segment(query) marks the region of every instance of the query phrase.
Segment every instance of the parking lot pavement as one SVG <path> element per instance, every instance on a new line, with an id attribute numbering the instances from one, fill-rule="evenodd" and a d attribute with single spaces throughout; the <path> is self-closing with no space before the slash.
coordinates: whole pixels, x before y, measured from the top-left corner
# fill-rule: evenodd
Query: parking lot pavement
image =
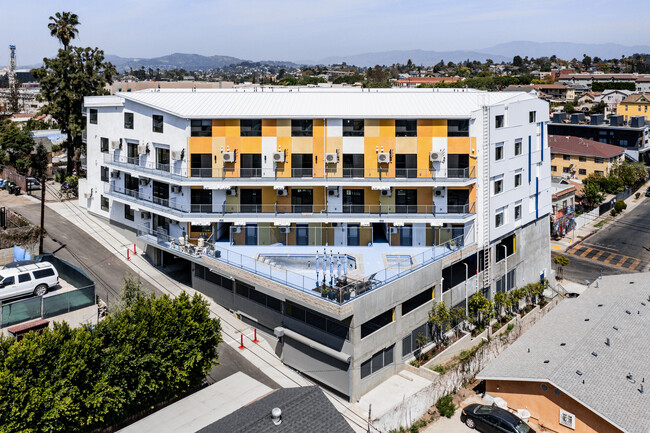
<path id="1" fill-rule="evenodd" d="M 422 432 L 425 433 L 469 433 L 474 431 L 463 424 L 460 420 L 461 410 L 470 404 L 477 403 L 483 403 L 480 395 L 474 394 L 462 402 L 451 418 L 442 417 L 435 422 L 426 427 Z"/>

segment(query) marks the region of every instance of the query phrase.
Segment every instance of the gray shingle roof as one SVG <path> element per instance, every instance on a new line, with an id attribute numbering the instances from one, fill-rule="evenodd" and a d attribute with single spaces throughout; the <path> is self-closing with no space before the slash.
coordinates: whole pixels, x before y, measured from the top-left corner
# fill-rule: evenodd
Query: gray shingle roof
<path id="1" fill-rule="evenodd" d="M 317 386 L 297 388 L 285 388 L 277 390 L 269 395 L 242 408 L 212 424 L 200 430 L 199 433 L 215 433 L 219 432 L 240 433 L 328 433 L 333 432 L 350 433 L 354 432 L 338 411 Z M 271 419 L 271 410 L 276 407 L 280 408 L 282 412 L 282 424 L 275 426 Z"/>
<path id="2" fill-rule="evenodd" d="M 650 327 L 650 273 L 603 277 L 598 283 L 599 287 L 591 287 L 578 298 L 564 300 L 477 375 L 478 379 L 536 381 L 550 383 L 625 432 L 636 433 L 650 433 L 650 346 L 647 334 Z M 644 380 L 644 394 L 639 390 Z M 632 381 L 627 379 L 628 373 L 632 373 Z"/>

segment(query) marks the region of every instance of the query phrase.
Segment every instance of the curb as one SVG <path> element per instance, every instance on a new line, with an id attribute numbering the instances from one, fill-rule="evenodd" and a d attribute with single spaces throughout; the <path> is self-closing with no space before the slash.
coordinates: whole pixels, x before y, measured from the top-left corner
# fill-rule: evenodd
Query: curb
<path id="1" fill-rule="evenodd" d="M 585 236 L 581 239 L 568 246 L 566 250 L 564 251 L 568 253 L 570 250 L 585 240 L 595 233 L 596 232 L 592 232 Z"/>

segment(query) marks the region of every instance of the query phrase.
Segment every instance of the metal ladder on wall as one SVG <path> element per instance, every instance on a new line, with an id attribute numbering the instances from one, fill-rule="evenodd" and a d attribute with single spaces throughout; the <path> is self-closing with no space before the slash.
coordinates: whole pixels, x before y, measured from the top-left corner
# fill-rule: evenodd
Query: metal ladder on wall
<path id="1" fill-rule="evenodd" d="M 482 240 L 483 262 L 483 269 L 482 283 L 481 287 L 484 292 L 490 287 L 490 238 L 489 234 L 490 222 L 489 196 L 490 192 L 490 177 L 489 173 L 490 161 L 490 136 L 489 132 L 490 124 L 490 111 L 489 106 L 484 103 L 483 108 L 483 129 L 482 156 L 481 160 L 482 164 L 482 214 Z"/>

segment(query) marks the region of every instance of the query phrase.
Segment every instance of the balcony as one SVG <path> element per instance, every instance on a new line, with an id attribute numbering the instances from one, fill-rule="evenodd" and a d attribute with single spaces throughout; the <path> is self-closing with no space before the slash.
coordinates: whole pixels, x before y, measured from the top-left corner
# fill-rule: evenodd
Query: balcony
<path id="1" fill-rule="evenodd" d="M 306 222 L 330 219 L 341 222 L 352 222 L 384 220 L 399 219 L 411 221 L 429 221 L 433 218 L 450 218 L 459 222 L 475 213 L 475 204 L 451 205 L 444 207 L 438 207 L 431 205 L 343 205 L 339 207 L 328 207 L 324 204 L 305 205 L 277 204 L 229 204 L 225 203 L 199 204 L 179 203 L 176 198 L 159 198 L 142 191 L 127 189 L 112 182 L 104 185 L 104 194 L 120 199 L 126 199 L 130 203 L 137 204 L 164 212 L 180 219 L 186 218 L 195 221 L 202 218 L 212 221 L 217 219 L 221 220 L 267 222 L 276 222 L 278 217 L 289 219 L 295 222 Z"/>
<path id="2" fill-rule="evenodd" d="M 463 235 L 435 246 L 422 248 L 408 247 L 391 247 L 387 245 L 379 245 L 375 248 L 346 247 L 343 254 L 323 254 L 322 250 L 314 246 L 296 247 L 277 246 L 259 247 L 230 247 L 228 243 L 207 241 L 203 238 L 194 244 L 184 237 L 177 238 L 169 236 L 166 230 L 160 228 L 155 231 L 147 226 L 141 226 L 138 230 L 138 237 L 150 244 L 179 256 L 187 258 L 204 266 L 209 269 L 223 268 L 222 272 L 228 272 L 227 265 L 312 296 L 315 303 L 324 302 L 340 305 L 346 304 L 379 288 L 420 269 L 466 247 Z M 354 257 L 355 266 L 349 266 L 349 260 Z M 364 266 L 356 266 L 356 260 L 362 261 Z M 400 260 L 383 260 L 396 257 Z M 383 267 L 383 263 L 388 263 L 388 267 Z M 356 267 L 364 271 L 355 271 Z"/>
<path id="3" fill-rule="evenodd" d="M 297 168 L 289 169 L 253 168 L 189 168 L 176 167 L 172 164 L 165 164 L 149 162 L 143 163 L 139 157 L 129 157 L 108 153 L 104 153 L 103 162 L 107 165 L 158 178 L 163 181 L 175 180 L 178 185 L 215 184 L 224 184 L 242 186 L 259 185 L 260 181 L 287 186 L 328 185 L 384 183 L 394 186 L 432 186 L 433 181 L 441 186 L 461 186 L 474 183 L 476 178 L 476 168 L 448 168 L 442 171 L 428 169 L 396 169 L 394 175 L 390 177 L 388 169 L 340 168 Z"/>

